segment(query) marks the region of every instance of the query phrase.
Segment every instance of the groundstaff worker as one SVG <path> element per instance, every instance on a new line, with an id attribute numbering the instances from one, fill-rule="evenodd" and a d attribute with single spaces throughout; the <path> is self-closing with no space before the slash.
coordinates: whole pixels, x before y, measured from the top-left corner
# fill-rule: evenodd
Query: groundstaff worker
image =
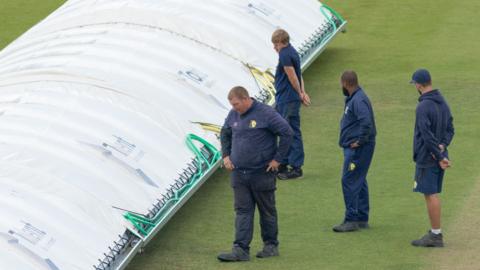
<path id="1" fill-rule="evenodd" d="M 345 105 L 341 125 L 339 145 L 343 148 L 344 157 L 342 181 L 342 186 L 345 205 L 345 215 L 343 223 L 333 227 L 333 231 L 338 232 L 346 232 L 355 231 L 361 228 L 368 228 L 369 212 L 369 199 L 368 186 L 366 177 L 373 156 L 375 145 L 376 129 L 373 111 L 371 104 L 366 94 L 359 85 L 357 74 L 353 71 L 345 71 L 341 77 L 342 92 L 346 96 Z"/>
<path id="2" fill-rule="evenodd" d="M 257 206 L 260 213 L 261 234 L 264 244 L 263 250 L 259 251 L 256 256 L 262 258 L 279 255 L 277 234 L 278 236 L 277 214 L 275 203 L 276 175 L 280 163 L 287 154 L 294 133 L 288 124 L 274 109 L 251 98 L 245 88 L 238 86 L 229 91 L 228 99 L 233 109 L 229 112 L 221 132 L 222 155 L 225 167 L 231 171 L 231 183 L 234 193 L 234 206 L 236 214 L 235 223 L 235 238 L 231 252 L 218 255 L 219 261 L 249 261 L 249 246 L 253 235 L 255 206 Z"/>
<path id="3" fill-rule="evenodd" d="M 310 99 L 304 88 L 304 84 L 301 72 L 301 64 L 299 54 L 289 42 L 289 35 L 284 29 L 277 29 L 272 35 L 271 40 L 275 50 L 279 55 L 279 59 L 275 75 L 275 84 L 276 94 L 275 99 L 276 105 L 276 109 L 289 124 L 294 132 L 294 138 L 288 154 L 281 162 L 279 169 L 278 178 L 284 180 L 299 178 L 303 175 L 302 167 L 304 163 L 304 151 L 300 125 L 300 110 L 301 104 L 310 105 Z"/>
<path id="4" fill-rule="evenodd" d="M 411 84 L 413 83 L 420 94 L 419 102 L 416 109 L 416 118 L 414 132 L 414 153 L 413 158 L 416 164 L 416 169 L 414 187 L 414 192 L 419 192 L 424 194 L 431 226 L 431 229 L 421 238 L 410 243 L 415 246 L 430 247 L 443 247 L 443 238 L 440 225 L 441 211 L 439 194 L 441 194 L 444 172 L 450 165 L 447 148 L 453 139 L 454 134 L 453 119 L 448 105 L 438 89 L 432 89 L 432 85 L 430 73 L 424 69 L 419 69 L 412 76 Z"/>

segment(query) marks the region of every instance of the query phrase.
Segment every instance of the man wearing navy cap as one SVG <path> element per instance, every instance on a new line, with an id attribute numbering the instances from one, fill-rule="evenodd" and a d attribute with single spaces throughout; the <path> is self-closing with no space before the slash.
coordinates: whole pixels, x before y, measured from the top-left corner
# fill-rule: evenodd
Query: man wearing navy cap
<path id="1" fill-rule="evenodd" d="M 450 162 L 447 149 L 451 142 L 454 135 L 453 118 L 451 114 L 449 106 L 439 90 L 432 88 L 432 83 L 430 73 L 425 69 L 419 69 L 412 74 L 412 79 L 410 83 L 414 84 L 420 95 L 419 102 L 416 109 L 416 118 L 414 132 L 414 150 L 413 159 L 416 163 L 416 167 L 414 187 L 413 191 L 423 193 L 425 198 L 429 217 L 431 225 L 431 229 L 421 238 L 411 242 L 412 246 L 429 247 L 443 247 L 443 237 L 440 226 L 441 210 L 439 194 L 442 189 L 442 184 L 445 170 L 450 166 Z"/>

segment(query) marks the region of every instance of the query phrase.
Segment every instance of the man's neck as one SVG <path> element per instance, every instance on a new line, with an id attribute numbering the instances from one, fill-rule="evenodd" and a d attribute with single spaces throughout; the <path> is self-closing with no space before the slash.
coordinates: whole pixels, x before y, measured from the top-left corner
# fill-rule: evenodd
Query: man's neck
<path id="1" fill-rule="evenodd" d="M 282 44 L 279 50 L 280 51 L 284 48 L 288 47 L 290 44 L 288 43 L 286 44 Z"/>
<path id="2" fill-rule="evenodd" d="M 421 91 L 422 93 L 422 95 L 430 92 L 434 90 L 432 86 L 428 86 L 430 87 L 427 87 Z"/>
<path id="3" fill-rule="evenodd" d="M 246 108 L 245 112 L 241 113 L 241 115 L 244 115 L 246 113 L 252 108 L 253 104 L 253 100 L 250 98 L 248 102 L 247 109 Z"/>
<path id="4" fill-rule="evenodd" d="M 357 86 L 358 87 L 348 88 L 347 88 L 349 92 L 349 96 L 351 96 L 357 91 L 359 87 Z"/>

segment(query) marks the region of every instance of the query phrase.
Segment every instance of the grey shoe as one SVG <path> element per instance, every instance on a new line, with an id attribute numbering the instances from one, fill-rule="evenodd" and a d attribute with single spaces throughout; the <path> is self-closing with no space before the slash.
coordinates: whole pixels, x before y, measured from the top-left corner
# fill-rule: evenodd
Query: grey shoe
<path id="1" fill-rule="evenodd" d="M 231 253 L 225 253 L 219 254 L 217 258 L 221 261 L 224 262 L 228 262 L 245 261 L 249 261 L 250 259 L 250 257 L 248 251 L 245 250 L 238 246 L 234 246 Z"/>
<path id="2" fill-rule="evenodd" d="M 415 240 L 414 240 L 410 243 L 414 246 L 421 247 L 442 247 L 444 246 L 443 239 L 443 235 L 441 234 L 435 234 L 433 233 L 429 230 L 422 238 Z"/>
<path id="3" fill-rule="evenodd" d="M 358 226 L 357 222 L 344 222 L 344 223 L 337 225 L 332 228 L 334 232 L 350 232 L 359 230 L 359 224 Z"/>
<path id="4" fill-rule="evenodd" d="M 358 221 L 356 222 L 360 230 L 361 229 L 369 229 L 370 227 L 368 221 Z"/>
<path id="5" fill-rule="evenodd" d="M 279 256 L 278 246 L 270 244 L 266 244 L 268 245 L 264 245 L 263 249 L 256 254 L 256 257 L 261 258 L 265 258 L 275 256 Z"/>

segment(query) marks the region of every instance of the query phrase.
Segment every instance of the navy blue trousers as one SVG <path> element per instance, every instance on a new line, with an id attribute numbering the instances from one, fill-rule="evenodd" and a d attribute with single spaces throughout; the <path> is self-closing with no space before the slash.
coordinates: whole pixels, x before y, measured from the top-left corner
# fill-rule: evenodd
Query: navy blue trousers
<path id="1" fill-rule="evenodd" d="M 265 172 L 249 173 L 239 170 L 234 170 L 231 175 L 231 181 L 234 193 L 234 208 L 236 213 L 235 224 L 235 238 L 234 245 L 242 248 L 248 252 L 249 246 L 253 236 L 255 206 L 257 206 L 260 214 L 260 218 L 261 234 L 264 244 L 278 245 L 278 230 L 277 213 L 275 205 L 275 200 L 276 178 L 275 174 L 270 172 Z"/>
<path id="2" fill-rule="evenodd" d="M 368 221 L 369 217 L 369 201 L 368 184 L 366 179 L 369 167 L 371 163 L 375 147 L 375 143 L 368 143 L 355 149 L 348 148 L 344 148 L 344 159 L 342 181 L 342 188 L 344 197 L 345 207 L 346 208 L 344 222 L 354 221 Z"/>
<path id="3" fill-rule="evenodd" d="M 301 131 L 300 126 L 300 112 L 301 102 L 300 101 L 296 102 L 292 102 L 280 104 L 277 104 L 276 107 L 277 112 L 288 122 L 294 132 L 293 140 L 290 146 L 288 154 L 281 163 L 286 165 L 288 164 L 294 167 L 300 168 L 304 163 L 304 151 Z"/>

